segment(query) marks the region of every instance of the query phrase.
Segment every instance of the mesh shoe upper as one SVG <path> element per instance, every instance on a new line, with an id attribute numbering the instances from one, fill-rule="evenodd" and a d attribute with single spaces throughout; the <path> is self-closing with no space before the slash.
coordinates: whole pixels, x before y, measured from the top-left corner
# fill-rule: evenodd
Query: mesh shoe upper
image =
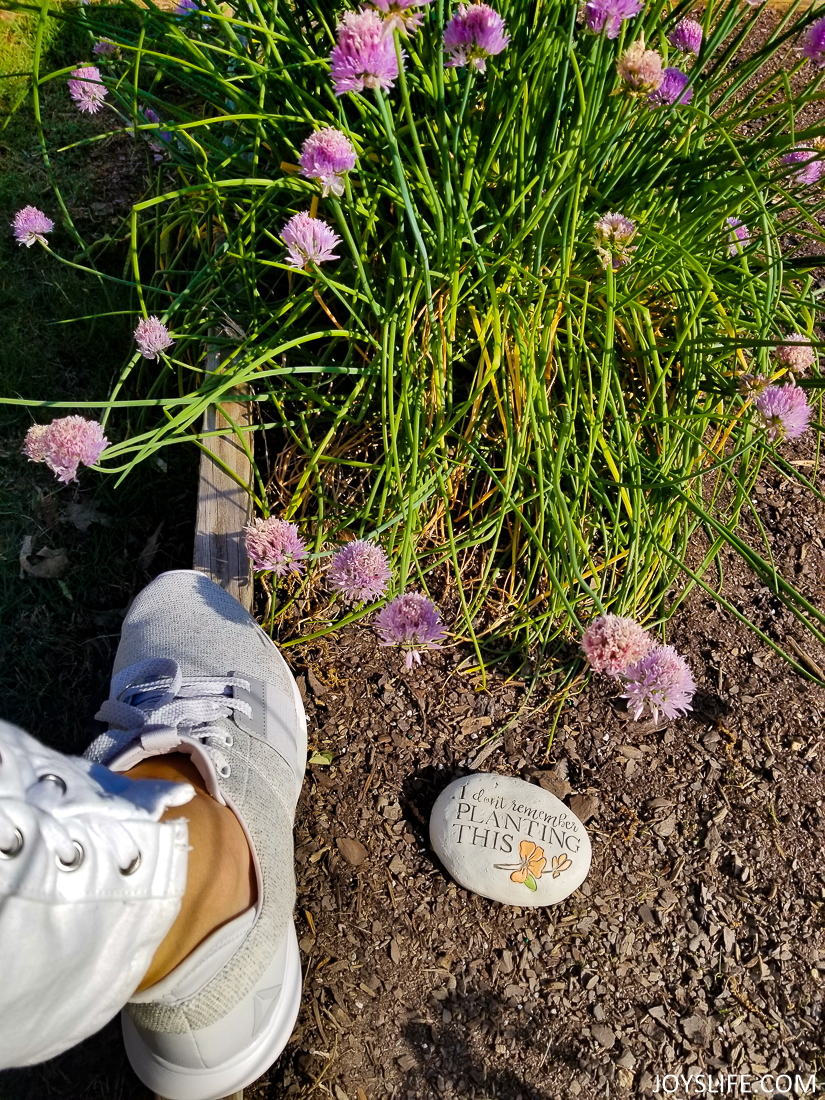
<path id="1" fill-rule="evenodd" d="M 127 1008 L 134 1025 L 146 1031 L 178 1034 L 205 1029 L 217 1023 L 247 996 L 272 962 L 289 928 L 295 897 L 292 824 L 306 758 L 306 726 L 301 702 L 292 676 L 274 644 L 236 601 L 201 573 L 177 572 L 162 575 L 139 594 L 126 617 L 114 667 L 113 694 L 101 713 L 111 721 L 122 715 L 126 729 L 101 735 L 87 754 L 117 769 L 128 769 L 139 758 L 169 751 L 191 751 L 212 790 L 235 811 L 249 838 L 259 878 L 258 916 L 252 928 L 229 961 L 199 991 L 176 1004 L 134 1003 Z M 158 675 L 153 679 L 146 671 L 153 667 Z"/>

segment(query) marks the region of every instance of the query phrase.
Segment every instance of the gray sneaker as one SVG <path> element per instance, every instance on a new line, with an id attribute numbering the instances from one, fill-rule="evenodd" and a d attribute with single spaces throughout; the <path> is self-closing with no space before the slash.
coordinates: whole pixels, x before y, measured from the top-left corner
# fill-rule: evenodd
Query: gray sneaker
<path id="1" fill-rule="evenodd" d="M 203 776 L 210 794 L 235 812 L 249 839 L 258 881 L 257 905 L 214 933 L 162 981 L 133 997 L 122 1015 L 124 1040 L 131 1065 L 147 1087 L 170 1100 L 212 1100 L 242 1089 L 269 1068 L 289 1040 L 299 1009 L 301 992 L 300 960 L 292 915 L 295 898 L 292 826 L 305 768 L 307 746 L 306 717 L 297 685 L 276 647 L 239 603 L 204 575 L 192 570 L 162 574 L 137 596 L 126 618 L 115 662 L 110 697 L 96 716 L 111 726 L 84 754 L 118 772 L 127 770 L 143 759 L 170 752 L 189 754 Z"/>

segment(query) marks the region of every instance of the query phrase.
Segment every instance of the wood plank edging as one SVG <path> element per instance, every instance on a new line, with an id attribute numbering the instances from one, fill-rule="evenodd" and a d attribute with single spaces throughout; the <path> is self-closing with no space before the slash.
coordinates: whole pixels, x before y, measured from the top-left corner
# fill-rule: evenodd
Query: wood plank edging
<path id="1" fill-rule="evenodd" d="M 193 568 L 206 574 L 237 599 L 247 610 L 251 610 L 253 599 L 252 567 L 243 545 L 243 527 L 250 522 L 253 512 L 252 497 L 245 489 L 253 484 L 253 467 L 235 434 L 204 439 L 200 462 L 193 558 Z M 210 406 L 204 415 L 203 432 L 210 432 L 231 426 L 222 410 L 240 427 L 249 427 L 252 422 L 251 402 L 228 401 L 219 406 Z M 211 351 L 207 358 L 207 370 L 220 372 L 220 353 Z M 237 482 L 214 460 L 213 455 L 238 477 Z"/>

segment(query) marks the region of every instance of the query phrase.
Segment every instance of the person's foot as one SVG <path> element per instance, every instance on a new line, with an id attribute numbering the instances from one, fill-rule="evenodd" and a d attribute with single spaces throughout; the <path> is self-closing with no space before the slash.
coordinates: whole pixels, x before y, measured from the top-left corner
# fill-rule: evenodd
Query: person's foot
<path id="1" fill-rule="evenodd" d="M 137 597 L 125 621 L 116 659 L 110 698 L 98 714 L 111 728 L 91 745 L 86 756 L 133 777 L 175 778 L 193 783 L 198 794 L 179 814 L 190 819 L 190 867 L 182 914 L 192 882 L 191 913 L 200 913 L 197 927 L 180 915 L 157 952 L 140 989 L 121 1016 L 127 1053 L 135 1072 L 148 1087 L 170 1100 L 211 1100 L 242 1089 L 272 1065 L 289 1039 L 300 1004 L 301 972 L 292 914 L 295 897 L 292 826 L 306 762 L 306 721 L 298 687 L 274 644 L 236 601 L 201 573 L 181 571 L 161 575 Z M 213 869 L 224 878 L 219 888 L 208 872 L 215 845 L 221 854 Z"/>
<path id="2" fill-rule="evenodd" d="M 257 880 L 253 856 L 239 819 L 230 808 L 217 802 L 208 792 L 202 776 L 189 757 L 175 753 L 143 760 L 125 773 L 131 779 L 147 779 L 189 784 L 195 791 L 194 798 L 184 806 L 174 807 L 166 811 L 160 820 L 165 823 L 180 818 L 186 820 L 189 846 L 186 886 L 177 917 L 157 949 L 136 992 L 141 992 L 164 978 L 213 932 L 253 907 L 257 898 Z"/>

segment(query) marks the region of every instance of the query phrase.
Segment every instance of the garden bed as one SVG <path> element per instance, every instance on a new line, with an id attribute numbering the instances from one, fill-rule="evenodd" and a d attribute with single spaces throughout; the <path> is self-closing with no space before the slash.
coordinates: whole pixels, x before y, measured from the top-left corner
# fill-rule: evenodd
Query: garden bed
<path id="1" fill-rule="evenodd" d="M 469 644 L 427 654 L 420 673 L 406 672 L 401 654 L 379 648 L 377 636 L 365 624 L 301 645 L 299 615 L 278 625 L 310 713 L 310 748 L 332 756 L 332 765 L 310 765 L 296 820 L 298 915 L 306 989 L 296 1032 L 278 1064 L 246 1093 L 252 1099 L 329 1095 L 341 1100 L 455 1097 L 536 1100 L 646 1096 L 658 1075 L 675 1072 L 822 1073 L 825 879 L 822 871 L 825 690 L 798 677 L 710 596 L 694 590 L 666 628 L 686 657 L 700 686 L 691 716 L 665 727 L 629 722 L 608 681 L 574 682 L 557 720 L 559 678 L 550 676 L 527 698 L 531 665 L 501 664 L 486 679 L 466 671 L 476 660 Z M 56 581 L 6 580 L 25 610 L 9 620 L 25 644 L 9 648 L 9 680 L 17 692 L 13 717 L 53 744 L 80 751 L 91 736 L 123 610 L 143 581 L 169 565 L 188 565 L 194 499 L 185 488 L 172 494 L 175 514 L 157 536 L 155 522 L 170 505 L 162 479 L 152 470 L 153 500 L 105 529 L 70 534 L 69 555 L 93 572 L 109 545 L 119 564 L 99 586 L 68 581 L 69 599 Z M 580 891 L 551 910 L 507 910 L 452 885 L 432 856 L 425 823 L 438 791 L 472 765 L 541 782 L 588 818 L 594 851 L 592 872 Z M 817 499 L 790 486 L 767 463 L 749 494 L 781 571 L 816 608 L 823 604 L 825 522 Z M 125 1064 L 116 1021 L 100 1034 L 45 1066 L 4 1074 L 0 1081 L 2 1100 L 147 1098 Z M 720 595 L 821 680 L 825 651 L 727 548 Z M 58 542 L 66 500 L 42 493 L 33 507 L 16 503 L 46 542 Z M 825 491 L 812 443 L 784 445 L 781 456 Z M 29 705 L 21 689 L 52 653 L 56 695 Z M 17 502 L 46 479 L 17 459 Z M 287 462 L 269 500 L 275 510 L 289 502 Z M 458 614 L 456 589 L 434 589 L 443 609 Z M 754 541 L 762 535 L 746 510 L 741 532 Z M 577 653 L 569 641 L 557 654 L 569 670 Z M 201 520 L 200 534 L 214 533 L 214 521 Z M 702 561 L 694 541 L 687 565 Z M 117 221 L 118 200 L 104 215 Z M 662 606 L 679 596 L 676 584 Z"/>

